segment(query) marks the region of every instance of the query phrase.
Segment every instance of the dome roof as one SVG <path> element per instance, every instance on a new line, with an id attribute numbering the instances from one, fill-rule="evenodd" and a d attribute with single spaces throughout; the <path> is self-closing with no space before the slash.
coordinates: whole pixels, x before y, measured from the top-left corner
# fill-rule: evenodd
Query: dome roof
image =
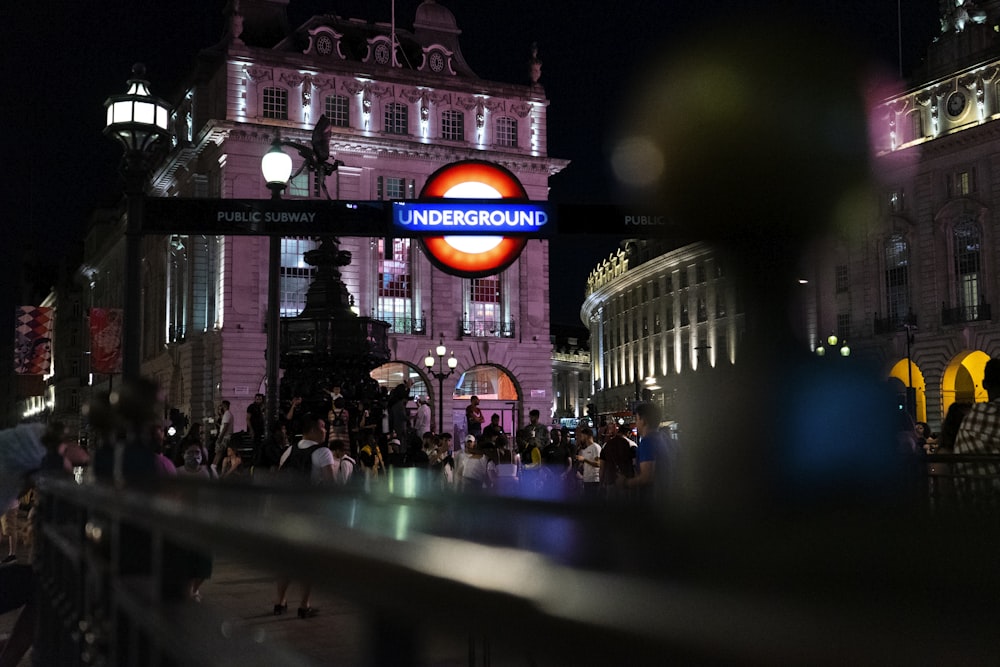
<path id="1" fill-rule="evenodd" d="M 424 0 L 417 9 L 414 24 L 415 28 L 453 32 L 457 30 L 457 26 L 455 18 L 451 11 L 434 0 Z"/>

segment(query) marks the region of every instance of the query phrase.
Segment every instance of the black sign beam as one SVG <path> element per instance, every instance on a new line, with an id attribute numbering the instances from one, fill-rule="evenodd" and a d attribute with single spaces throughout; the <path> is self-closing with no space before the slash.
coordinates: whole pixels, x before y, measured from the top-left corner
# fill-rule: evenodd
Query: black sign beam
<path id="1" fill-rule="evenodd" d="M 441 235 L 441 231 L 402 230 L 391 225 L 391 201 L 334 200 L 198 199 L 153 197 L 145 199 L 142 234 L 154 234 L 288 236 L 317 236 L 324 235 L 385 237 Z M 662 214 L 619 206 L 600 204 L 556 204 L 550 208 L 553 220 L 532 236 L 547 237 L 558 235 L 603 235 L 623 238 L 642 237 L 669 238 L 682 245 L 696 240 L 696 235 Z M 495 200 L 484 200 L 484 205 L 503 207 Z"/>

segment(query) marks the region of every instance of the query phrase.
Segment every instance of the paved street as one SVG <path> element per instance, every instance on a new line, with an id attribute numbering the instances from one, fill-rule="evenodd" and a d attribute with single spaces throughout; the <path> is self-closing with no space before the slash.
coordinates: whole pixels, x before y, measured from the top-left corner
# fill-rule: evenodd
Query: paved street
<path id="1" fill-rule="evenodd" d="M 333 665 L 350 667 L 366 665 L 364 617 L 356 607 L 321 590 L 314 591 L 311 604 L 320 611 L 315 618 L 303 620 L 296 615 L 300 590 L 294 581 L 289 589 L 287 614 L 274 616 L 275 576 L 229 558 L 219 558 L 215 560 L 213 577 L 202 586 L 202 609 L 218 618 L 218 628 L 211 631 L 235 641 L 247 640 L 259 643 L 279 644 L 305 659 L 301 665 Z M 468 637 L 431 636 L 421 631 L 423 664 L 429 667 L 457 667 L 468 664 Z M 508 665 L 526 665 L 528 661 L 511 655 L 505 661 L 494 645 L 490 663 L 483 660 L 481 640 L 477 645 L 477 664 Z M 17 614 L 12 613 L 0 617 L 0 637 L 5 636 L 13 626 Z M 391 628 L 380 628 L 381 641 L 391 642 L 393 634 Z M 30 651 L 17 667 L 31 667 Z M 445 622 L 429 624 L 439 629 L 447 627 Z"/>

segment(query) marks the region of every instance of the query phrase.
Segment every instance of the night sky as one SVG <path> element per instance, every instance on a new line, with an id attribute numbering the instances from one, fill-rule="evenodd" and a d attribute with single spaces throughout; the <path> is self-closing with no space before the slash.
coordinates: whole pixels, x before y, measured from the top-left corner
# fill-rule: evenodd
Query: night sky
<path id="1" fill-rule="evenodd" d="M 102 136 L 105 97 L 123 91 L 133 62 L 145 62 L 153 93 L 173 101 L 199 50 L 218 41 L 223 33 L 223 0 L 105 0 L 99 3 L 6 3 L 4 15 L 5 104 L 0 105 L 10 145 L 3 181 L 6 236 L 0 261 L 12 268 L 32 248 L 51 263 L 82 243 L 87 217 L 96 207 L 114 205 L 121 192 L 116 170 L 121 153 L 117 143 Z M 692 32 L 709 30 L 743 11 L 775 7 L 774 2 L 636 0 L 612 3 L 592 0 L 507 0 L 500 2 L 441 0 L 456 15 L 464 57 L 481 78 L 525 84 L 531 43 L 536 41 L 543 64 L 541 81 L 549 99 L 549 155 L 573 161 L 569 168 L 551 180 L 551 201 L 573 203 L 621 201 L 609 165 L 610 141 L 618 118 L 628 109 L 630 85 L 657 54 Z M 872 54 L 897 70 L 897 0 L 790 0 L 780 3 L 786 18 L 800 19 L 805 31 L 817 21 L 844 26 L 850 46 Z M 552 272 L 561 278 L 552 292 L 552 322 L 576 325 L 588 271 L 617 246 L 617 240 L 604 237 L 580 237 L 552 242 Z M 910 71 L 937 30 L 937 0 L 903 0 L 903 71 Z M 390 20 L 391 1 L 290 0 L 289 11 L 292 27 L 301 24 L 309 15 L 330 13 L 379 21 Z M 396 0 L 397 25 L 410 30 L 418 0 Z M 20 299 L 14 292 L 15 271 L 9 267 L 3 282 L 5 319 Z"/>

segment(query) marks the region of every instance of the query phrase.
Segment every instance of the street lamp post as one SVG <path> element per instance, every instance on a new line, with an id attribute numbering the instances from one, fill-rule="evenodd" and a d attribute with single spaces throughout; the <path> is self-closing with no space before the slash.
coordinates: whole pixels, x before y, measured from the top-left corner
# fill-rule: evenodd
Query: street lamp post
<path id="1" fill-rule="evenodd" d="M 169 108 L 166 103 L 150 94 L 144 66 L 136 63 L 133 67 L 126 93 L 109 97 L 105 102 L 107 117 L 104 133 L 118 140 L 124 149 L 121 171 L 124 182 L 127 203 L 123 318 L 124 324 L 122 347 L 122 372 L 124 380 L 134 380 L 140 376 L 141 342 L 141 243 L 145 188 L 155 153 L 156 144 L 162 139 L 169 136 Z"/>
<path id="2" fill-rule="evenodd" d="M 907 411 L 914 420 L 916 420 L 916 397 L 915 390 L 913 386 L 913 368 L 911 356 L 912 352 L 912 345 L 914 341 L 914 332 L 917 328 L 915 324 L 907 322 L 902 325 L 906 336 L 906 352 L 908 376 L 908 381 L 906 391 L 906 403 Z"/>
<path id="3" fill-rule="evenodd" d="M 311 146 L 284 140 L 276 133 L 269 150 L 262 158 L 261 165 L 262 173 L 271 192 L 272 201 L 280 199 L 292 175 L 292 158 L 281 149 L 286 146 L 295 150 L 303 159 L 303 165 L 299 170 L 308 169 L 315 177 L 313 192 L 316 197 L 323 191 L 329 197 L 324 178 L 337 170 L 343 163 L 338 160 L 329 161 L 329 143 L 330 125 L 326 116 L 322 115 L 312 133 Z M 267 364 L 266 368 L 267 384 L 266 406 L 268 417 L 268 427 L 276 423 L 278 408 L 278 376 L 280 364 L 279 339 L 280 317 L 280 260 L 281 236 L 271 232 L 270 237 L 268 267 L 269 273 L 267 322 Z"/>
<path id="4" fill-rule="evenodd" d="M 278 402 L 278 378 L 280 362 L 279 343 L 280 309 L 279 293 L 280 281 L 280 255 L 281 237 L 272 233 L 269 238 L 268 281 L 266 324 L 266 408 L 267 418 L 264 423 L 269 435 L 277 422 Z M 292 172 L 292 158 L 281 149 L 280 140 L 276 137 L 271 148 L 262 159 L 262 171 L 271 193 L 272 200 L 280 200 Z"/>
<path id="5" fill-rule="evenodd" d="M 443 381 L 452 374 L 457 366 L 458 361 L 452 352 L 445 363 L 446 347 L 441 339 L 435 349 L 436 357 L 429 351 L 423 362 L 427 370 L 438 382 L 439 387 L 438 398 L 438 411 L 439 415 L 438 426 L 438 434 L 443 433 Z M 441 370 L 439 371 L 433 371 L 436 363 Z M 444 373 L 445 365 L 447 365 L 448 371 Z"/>
<path id="6" fill-rule="evenodd" d="M 836 335 L 831 333 L 827 338 L 826 341 L 830 348 L 832 350 L 837 348 L 838 342 L 842 344 L 839 349 L 839 354 L 843 357 L 847 357 L 851 355 L 851 350 L 846 340 L 840 341 Z M 825 356 L 827 350 L 822 343 L 815 348 L 815 354 L 820 357 Z"/>

